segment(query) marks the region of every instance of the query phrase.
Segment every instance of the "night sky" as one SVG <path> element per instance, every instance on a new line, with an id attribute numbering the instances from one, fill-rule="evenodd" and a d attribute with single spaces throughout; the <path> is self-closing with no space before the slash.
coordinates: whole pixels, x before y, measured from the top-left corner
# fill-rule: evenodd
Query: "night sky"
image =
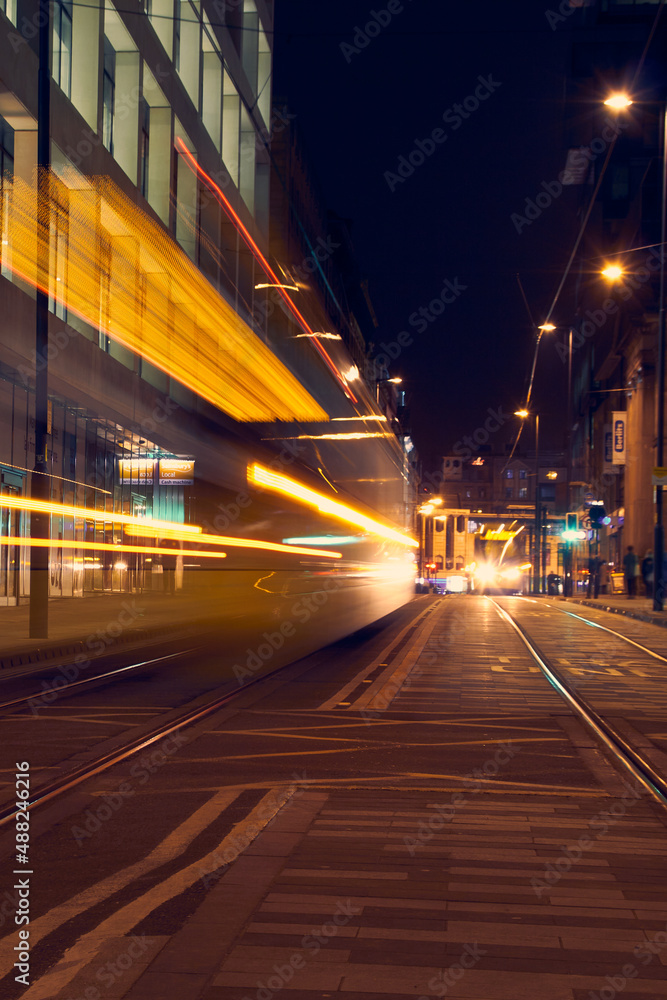
<path id="1" fill-rule="evenodd" d="M 551 28 L 543 4 L 528 0 L 453 3 L 449 0 L 379 0 L 374 5 L 357 0 L 276 0 L 275 96 L 286 98 L 329 207 L 353 222 L 353 242 L 380 323 L 375 353 L 405 330 L 414 338 L 391 365 L 390 373 L 404 377 L 413 437 L 426 470 L 437 467 L 441 455 L 485 423 L 489 409 L 508 416 L 523 400 L 536 337 L 516 278 L 519 274 L 535 324 L 543 321 L 576 235 L 576 188 L 567 188 L 529 225 L 514 224 L 511 214 L 524 215 L 526 203 L 556 179 L 564 167 L 568 143 L 563 78 L 569 64 L 573 25 L 566 19 Z M 547 441 L 562 445 L 565 371 L 554 345 L 544 339 L 533 396 Z M 488 442 L 494 449 L 512 438 L 517 419 L 510 416 Z M 429 303 L 444 292 L 445 301 L 430 310 Z M 567 323 L 572 317 L 556 313 L 553 321 Z"/>

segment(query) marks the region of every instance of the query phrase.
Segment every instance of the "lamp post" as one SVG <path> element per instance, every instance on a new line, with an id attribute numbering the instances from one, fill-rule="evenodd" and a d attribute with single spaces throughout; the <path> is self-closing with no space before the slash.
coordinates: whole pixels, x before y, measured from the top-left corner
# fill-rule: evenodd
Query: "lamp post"
<path id="1" fill-rule="evenodd" d="M 539 475 L 539 414 L 535 413 L 535 482 L 534 501 L 535 505 L 534 520 L 533 569 L 533 593 L 538 595 L 541 591 L 541 513 Z M 522 409 L 514 412 L 520 419 L 525 419 L 531 415 L 527 409 Z"/>
<path id="2" fill-rule="evenodd" d="M 389 383 L 398 385 L 402 383 L 402 378 L 398 377 L 375 379 L 376 391 L 376 401 L 379 405 L 379 388 L 380 384 L 385 384 Z"/>
<path id="3" fill-rule="evenodd" d="M 667 103 L 663 103 L 661 203 L 660 216 L 660 262 L 658 328 L 657 395 L 656 467 L 661 470 L 664 462 L 664 405 L 665 383 L 665 246 L 667 231 Z M 654 571 L 653 610 L 662 611 L 664 604 L 664 540 L 662 483 L 658 480 L 656 487 L 654 537 Z M 625 110 L 633 104 L 632 100 L 626 94 L 618 93 L 610 96 L 603 104 L 617 111 Z"/>
<path id="4" fill-rule="evenodd" d="M 48 0 L 40 0 L 38 96 L 37 165 L 37 206 L 38 266 L 39 282 L 36 290 L 35 385 L 35 462 L 31 478 L 31 494 L 34 499 L 45 501 L 50 499 L 47 447 L 48 431 L 48 390 L 49 250 L 50 227 L 49 216 L 50 126 L 50 21 Z M 30 577 L 29 632 L 30 638 L 48 638 L 49 549 L 46 545 L 50 532 L 50 516 L 43 512 L 32 512 L 30 520 L 30 537 L 36 544 L 30 548 Z"/>

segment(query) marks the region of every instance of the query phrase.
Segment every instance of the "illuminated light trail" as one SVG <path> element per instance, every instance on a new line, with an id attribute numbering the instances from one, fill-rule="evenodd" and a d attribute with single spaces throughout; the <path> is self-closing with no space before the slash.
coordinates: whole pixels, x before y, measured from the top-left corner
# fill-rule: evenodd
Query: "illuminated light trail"
<path id="1" fill-rule="evenodd" d="M 388 422 L 388 418 L 384 415 L 356 415 L 358 416 L 340 417 L 332 417 L 330 421 L 367 421 Z"/>
<path id="2" fill-rule="evenodd" d="M 288 307 L 304 330 L 311 338 L 314 345 L 348 397 L 354 402 L 358 401 L 347 385 L 342 375 L 314 332 L 291 299 L 286 293 L 284 285 L 274 271 L 238 215 L 218 185 L 203 169 L 180 137 L 176 137 L 175 144 L 179 152 L 185 159 L 191 171 L 207 185 L 234 223 L 266 273 L 272 280 Z"/>
<path id="3" fill-rule="evenodd" d="M 149 548 L 145 546 L 127 544 L 123 542 L 118 544 L 87 541 L 60 539 L 36 539 L 11 536 L 0 537 L 0 546 L 27 546 L 31 548 L 52 548 L 56 549 L 108 551 L 120 554 L 129 552 L 142 554 L 150 556 L 160 555 L 179 556 L 194 556 L 204 558 L 222 559 L 227 558 L 227 554 L 219 551 L 213 551 L 166 548 Z"/>
<path id="4" fill-rule="evenodd" d="M 278 438 L 265 438 L 261 440 L 277 441 L 298 440 L 364 440 L 378 438 L 386 438 L 393 439 L 394 436 L 388 432 L 342 432 L 340 433 L 329 433 L 313 435 L 304 434 L 295 436 L 282 436 Z"/>
<path id="5" fill-rule="evenodd" d="M 347 505 L 333 500 L 288 477 L 276 473 L 258 464 L 254 464 L 248 468 L 248 481 L 257 486 L 274 491 L 300 501 L 347 523 L 354 524 L 373 534 L 410 547 L 418 548 L 418 542 L 411 537 L 357 511 Z"/>
<path id="6" fill-rule="evenodd" d="M 39 284 L 37 263 L 42 249 L 53 255 L 53 246 L 45 247 L 35 221 L 35 189 L 18 178 L 13 181 L 11 210 L 8 217 L 9 250 L 5 262 L 11 271 L 58 302 L 94 328 L 163 371 L 238 421 L 327 421 L 329 415 L 216 290 L 162 227 L 143 213 L 107 178 L 87 178 L 88 188 L 69 189 L 52 173 L 49 179 L 55 194 L 67 205 L 66 272 L 63 282 L 52 280 L 48 289 Z"/>
<path id="7" fill-rule="evenodd" d="M 331 558 L 335 559 L 342 558 L 342 553 L 323 553 L 318 550 L 267 541 L 205 534 L 200 526 L 140 518 L 134 516 L 37 500 L 27 497 L 0 496 L 0 506 L 56 516 L 70 517 L 107 523 L 122 524 L 127 534 L 149 538 L 167 538 L 230 547 L 245 548 Z M 60 540 L 46 540 L 45 545 L 62 546 Z M 128 551 L 154 552 L 158 550 L 136 547 Z M 89 547 L 89 543 L 73 542 L 73 546 Z M 164 550 L 178 555 L 180 550 Z M 102 547 L 94 543 L 90 543 L 94 547 Z M 22 544 L 31 544 L 26 539 Z M 199 554 L 195 551 L 187 554 Z"/>
<path id="8" fill-rule="evenodd" d="M 57 516 L 70 516 L 87 520 L 110 522 L 128 525 L 139 525 L 162 531 L 178 530 L 190 538 L 194 535 L 200 535 L 202 531 L 201 527 L 193 525 L 186 525 L 172 522 L 140 518 L 135 516 L 38 500 L 28 497 L 16 497 L 0 495 L 0 507 L 4 507 L 50 514 Z"/>
<path id="9" fill-rule="evenodd" d="M 324 553 L 319 550 L 295 545 L 251 539 L 246 539 L 230 536 L 222 536 L 203 534 L 197 537 L 198 542 L 214 545 L 223 545 L 229 548 L 234 547 L 280 552 L 303 555 L 307 555 L 337 559 L 342 558 L 342 554 L 336 552 Z M 126 529 L 128 534 L 143 536 L 160 537 L 159 533 L 152 529 L 144 530 L 143 525 L 136 526 Z M 178 531 L 170 531 L 169 537 L 179 538 Z M 334 539 L 331 544 L 336 544 Z"/>

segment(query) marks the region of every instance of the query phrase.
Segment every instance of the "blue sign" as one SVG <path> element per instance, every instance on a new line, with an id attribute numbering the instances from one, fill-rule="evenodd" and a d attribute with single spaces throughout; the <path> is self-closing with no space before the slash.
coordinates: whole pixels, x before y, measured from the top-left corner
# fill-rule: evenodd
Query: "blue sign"
<path id="1" fill-rule="evenodd" d="M 613 437 L 613 449 L 616 454 L 625 452 L 625 421 L 622 419 L 616 419 L 614 422 Z"/>

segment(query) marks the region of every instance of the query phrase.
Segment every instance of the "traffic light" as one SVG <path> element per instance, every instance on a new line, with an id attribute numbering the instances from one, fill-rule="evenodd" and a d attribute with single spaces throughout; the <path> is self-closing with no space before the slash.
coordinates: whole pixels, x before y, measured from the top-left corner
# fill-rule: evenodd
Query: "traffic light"
<path id="1" fill-rule="evenodd" d="M 570 542 L 580 541 L 586 539 L 586 531 L 579 529 L 578 522 L 578 517 L 577 513 L 567 513 L 565 530 L 561 534 L 561 536 L 565 541 Z"/>

